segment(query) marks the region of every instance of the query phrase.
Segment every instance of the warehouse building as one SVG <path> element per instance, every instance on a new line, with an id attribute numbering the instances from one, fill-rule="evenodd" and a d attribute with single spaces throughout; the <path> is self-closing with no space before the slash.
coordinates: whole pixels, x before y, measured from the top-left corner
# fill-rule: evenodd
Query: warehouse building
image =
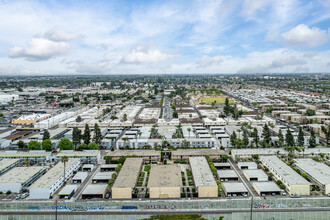
<path id="1" fill-rule="evenodd" d="M 87 178 L 88 174 L 87 172 L 77 172 L 74 177 L 73 177 L 71 182 L 74 184 L 79 184 L 83 183 L 86 178 Z"/>
<path id="2" fill-rule="evenodd" d="M 218 179 L 219 177 L 220 181 L 238 181 L 239 178 L 236 172 L 234 171 L 236 170 L 219 170 L 218 172 L 217 170 Z"/>
<path id="3" fill-rule="evenodd" d="M 65 181 L 71 177 L 74 171 L 75 171 L 79 168 L 80 164 L 80 160 L 77 158 L 69 158 L 68 162 L 66 162 L 65 167 L 65 177 L 64 174 L 64 163 L 60 162 L 58 163 L 52 168 L 44 175 L 33 184 L 31 185 L 30 190 L 30 198 L 33 199 L 48 199 L 63 185 L 64 181 Z"/>
<path id="4" fill-rule="evenodd" d="M 114 184 L 112 188 L 112 198 L 115 199 L 131 199 L 132 197 L 133 190 L 139 177 L 143 162 L 143 158 L 127 158 L 118 175 Z"/>
<path id="5" fill-rule="evenodd" d="M 135 157 L 142 158 L 145 164 L 146 163 L 156 163 L 160 161 L 161 159 L 161 153 L 160 151 L 150 150 L 116 150 L 114 151 L 109 151 L 107 155 L 112 157 L 112 160 L 116 161 L 120 159 L 121 157 L 126 156 L 132 156 L 134 155 Z"/>
<path id="6" fill-rule="evenodd" d="M 37 166 L 35 167 L 16 167 L 12 169 L 6 173 L 1 176 L 0 181 L 0 192 L 5 193 L 10 190 L 12 193 L 20 193 L 20 192 L 23 188 L 27 187 L 35 181 L 46 172 L 46 168 L 44 167 Z"/>
<path id="7" fill-rule="evenodd" d="M 302 171 L 300 172 L 306 173 L 309 179 L 316 183 L 324 190 L 325 194 L 329 194 L 330 192 L 330 167 L 321 162 L 317 162 L 312 159 L 296 159 L 294 165 Z"/>
<path id="8" fill-rule="evenodd" d="M 239 169 L 243 170 L 246 169 L 253 170 L 257 169 L 257 164 L 254 162 L 238 162 L 237 164 Z"/>
<path id="9" fill-rule="evenodd" d="M 47 152 L 42 150 L 37 150 L 35 151 L 24 152 L 22 151 L 1 151 L 0 154 L 0 159 L 20 159 L 24 160 L 27 159 L 31 161 L 36 162 L 46 161 L 50 160 L 51 156 L 51 152 Z"/>
<path id="10" fill-rule="evenodd" d="M 181 169 L 179 166 L 175 165 L 157 165 L 151 167 L 148 185 L 149 192 L 150 198 L 180 198 L 181 192 L 182 182 L 181 173 Z"/>
<path id="11" fill-rule="evenodd" d="M 17 159 L 2 159 L 4 160 L 0 160 L 0 176 L 7 172 L 13 168 L 17 166 L 23 162 L 23 160 Z"/>
<path id="12" fill-rule="evenodd" d="M 108 181 L 112 178 L 112 174 L 115 172 L 97 172 L 93 178 L 93 180 L 92 178 L 93 183 L 108 183 Z"/>
<path id="13" fill-rule="evenodd" d="M 263 156 L 274 155 L 278 155 L 276 154 L 283 155 L 288 155 L 288 152 L 285 150 L 281 148 L 257 148 L 255 149 L 232 149 L 231 152 L 231 156 L 234 161 L 238 161 L 240 159 L 252 159 L 252 156 L 255 155 Z"/>
<path id="14" fill-rule="evenodd" d="M 104 198 L 105 193 L 106 195 L 106 190 L 108 185 L 106 184 L 89 184 L 84 190 L 82 193 L 82 199 L 93 198 Z"/>
<path id="15" fill-rule="evenodd" d="M 96 150 L 88 150 L 80 151 L 66 150 L 62 150 L 61 152 L 56 155 L 58 160 L 60 161 L 63 156 L 66 156 L 70 158 L 78 158 L 80 159 L 82 164 L 95 164 L 99 163 L 100 159 L 101 159 L 101 155 L 100 151 Z"/>
<path id="16" fill-rule="evenodd" d="M 189 163 L 191 168 L 192 174 L 196 188 L 196 192 L 198 193 L 198 197 L 218 197 L 218 187 L 210 168 L 205 157 L 190 157 L 189 159 Z"/>
<path id="17" fill-rule="evenodd" d="M 229 197 L 243 196 L 247 196 L 248 194 L 248 190 L 247 190 L 242 182 L 231 182 L 229 183 L 225 182 L 227 183 L 222 183 L 222 185 L 225 195 Z"/>
<path id="18" fill-rule="evenodd" d="M 172 160 L 179 160 L 177 161 L 184 160 L 188 162 L 188 161 L 190 157 L 199 157 L 208 155 L 213 161 L 220 161 L 221 159 L 221 155 L 225 155 L 225 151 L 216 149 L 182 149 L 177 149 L 179 150 L 172 151 Z"/>
<path id="19" fill-rule="evenodd" d="M 253 182 L 253 187 L 258 194 L 258 195 L 262 196 L 271 195 L 280 195 L 281 191 L 281 190 L 274 182 L 268 181 L 270 182 Z"/>
<path id="20" fill-rule="evenodd" d="M 275 156 L 262 156 L 261 155 L 260 160 L 263 166 L 267 167 L 271 173 L 272 173 L 274 178 L 277 180 L 281 180 L 290 194 L 305 195 L 310 195 L 310 183 L 300 175 L 283 162 L 277 157 Z"/>
<path id="21" fill-rule="evenodd" d="M 257 170 L 244 170 L 243 172 L 244 176 L 248 179 L 246 180 L 253 181 L 268 181 L 268 177 L 264 171 L 260 169 L 255 169 Z"/>

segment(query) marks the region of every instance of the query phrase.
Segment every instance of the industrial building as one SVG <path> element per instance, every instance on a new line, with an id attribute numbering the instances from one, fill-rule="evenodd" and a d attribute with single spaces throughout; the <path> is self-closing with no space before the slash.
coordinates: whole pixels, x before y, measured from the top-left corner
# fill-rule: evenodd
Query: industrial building
<path id="1" fill-rule="evenodd" d="M 31 185 L 30 190 L 30 198 L 33 199 L 48 199 L 63 185 L 65 181 L 71 177 L 74 171 L 75 171 L 79 168 L 80 164 L 80 160 L 77 158 L 69 158 L 68 162 L 66 162 L 65 167 L 65 177 L 64 174 L 64 163 L 60 162 L 58 163 L 52 168 L 44 175 L 33 184 Z"/>
<path id="2" fill-rule="evenodd" d="M 229 197 L 233 196 L 234 197 L 239 195 L 246 196 L 248 195 L 248 191 L 242 182 L 229 182 L 231 183 L 226 182 L 224 183 L 222 183 L 222 185 L 225 195 Z"/>
<path id="3" fill-rule="evenodd" d="M 218 187 L 210 168 L 205 157 L 190 157 L 189 159 L 189 163 L 191 168 L 192 174 L 196 188 L 196 192 L 198 193 L 198 197 L 218 197 Z"/>
<path id="4" fill-rule="evenodd" d="M 46 167 L 37 166 L 35 167 L 16 167 L 12 169 L 6 173 L 1 176 L 0 181 L 0 192 L 5 193 L 9 191 L 13 193 L 18 193 L 25 187 L 27 187 L 40 177 L 42 174 L 46 172 Z"/>
<path id="5" fill-rule="evenodd" d="M 252 155 L 266 156 L 271 155 L 288 155 L 288 152 L 285 150 L 281 148 L 257 148 L 255 149 L 232 149 L 231 152 L 231 156 L 234 161 L 236 161 L 240 159 L 252 159 Z"/>
<path id="6" fill-rule="evenodd" d="M 262 196 L 269 195 L 280 195 L 281 191 L 281 190 L 274 182 L 270 181 L 268 182 L 253 182 L 253 187 L 258 194 L 258 195 Z"/>
<path id="7" fill-rule="evenodd" d="M 5 173 L 9 171 L 11 169 L 15 167 L 23 162 L 23 160 L 17 159 L 2 159 L 4 160 L 0 160 L 0 176 Z"/>
<path id="8" fill-rule="evenodd" d="M 247 169 L 251 170 L 256 169 L 257 169 L 257 164 L 254 162 L 238 162 L 237 164 L 238 168 L 242 170 Z"/>
<path id="9" fill-rule="evenodd" d="M 148 185 L 149 192 L 150 198 L 180 198 L 181 188 L 182 186 L 181 169 L 179 166 L 175 165 L 156 165 L 151 167 Z"/>
<path id="10" fill-rule="evenodd" d="M 218 170 L 217 172 L 218 178 L 222 181 L 238 181 L 239 178 L 238 175 L 235 171 L 236 170 Z"/>
<path id="11" fill-rule="evenodd" d="M 330 192 L 330 167 L 324 164 L 325 163 L 318 162 L 308 158 L 309 159 L 296 159 L 294 165 L 298 168 L 299 168 L 301 172 L 306 173 L 307 177 L 318 185 L 324 190 L 325 194 L 329 194 Z"/>
<path id="12" fill-rule="evenodd" d="M 131 199 L 132 197 L 133 190 L 139 177 L 143 162 L 143 158 L 127 158 L 119 173 L 113 186 L 112 187 L 112 198 L 115 199 Z"/>
<path id="13" fill-rule="evenodd" d="M 268 177 L 264 171 L 260 169 L 256 169 L 254 170 L 244 170 L 243 172 L 244 176 L 248 179 L 246 180 L 253 181 L 268 181 Z"/>
<path id="14" fill-rule="evenodd" d="M 66 150 L 62 150 L 61 152 L 56 155 L 58 160 L 59 160 L 64 156 L 66 156 L 70 158 L 78 158 L 80 159 L 82 164 L 95 164 L 99 163 L 100 159 L 101 159 L 101 155 L 100 151 L 96 150 L 88 150 L 80 151 Z"/>
<path id="15" fill-rule="evenodd" d="M 261 155 L 260 160 L 263 166 L 267 167 L 271 173 L 272 173 L 274 178 L 277 180 L 281 180 L 290 194 L 305 195 L 310 195 L 310 183 L 300 175 L 283 162 L 277 157 L 275 156 L 262 156 Z"/>
<path id="16" fill-rule="evenodd" d="M 84 190 L 82 193 L 82 199 L 91 198 L 104 198 L 106 191 L 108 185 L 106 184 L 89 184 Z"/>

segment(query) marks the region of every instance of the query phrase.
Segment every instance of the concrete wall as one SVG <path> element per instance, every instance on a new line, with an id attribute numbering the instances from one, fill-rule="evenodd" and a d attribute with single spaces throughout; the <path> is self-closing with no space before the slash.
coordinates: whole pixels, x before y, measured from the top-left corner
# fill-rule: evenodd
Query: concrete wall
<path id="1" fill-rule="evenodd" d="M 29 190 L 30 194 L 30 199 L 49 199 L 50 195 L 50 190 L 47 188 L 32 188 Z"/>
<path id="2" fill-rule="evenodd" d="M 326 184 L 328 185 L 325 185 L 325 194 L 329 194 L 330 192 L 330 184 Z"/>
<path id="3" fill-rule="evenodd" d="M 181 194 L 180 187 L 151 187 L 150 186 L 149 191 L 150 198 L 180 198 Z"/>
<path id="4" fill-rule="evenodd" d="M 310 185 L 291 185 L 288 189 L 290 194 L 305 195 L 310 195 Z"/>
<path id="5" fill-rule="evenodd" d="M 0 192 L 4 193 L 4 195 L 7 191 L 11 191 L 13 193 L 19 193 L 21 189 L 22 188 L 21 183 L 0 183 Z"/>
<path id="6" fill-rule="evenodd" d="M 209 197 L 218 197 L 218 186 L 201 186 L 199 187 L 198 188 L 198 197 L 204 198 Z"/>
<path id="7" fill-rule="evenodd" d="M 112 188 L 112 198 L 115 199 L 131 199 L 132 197 L 132 189 L 130 188 Z"/>

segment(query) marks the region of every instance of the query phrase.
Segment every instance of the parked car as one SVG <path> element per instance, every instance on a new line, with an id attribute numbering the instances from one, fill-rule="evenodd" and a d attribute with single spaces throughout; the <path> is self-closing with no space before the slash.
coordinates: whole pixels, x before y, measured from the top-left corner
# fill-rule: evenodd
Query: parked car
<path id="1" fill-rule="evenodd" d="M 110 197 L 110 193 L 106 193 L 104 197 L 105 199 L 109 199 Z"/>
<path id="2" fill-rule="evenodd" d="M 285 190 L 282 190 L 281 193 L 282 196 L 286 196 L 286 194 Z"/>
<path id="3" fill-rule="evenodd" d="M 290 194 L 290 197 L 293 198 L 300 198 L 300 196 L 296 194 Z"/>
<path id="4" fill-rule="evenodd" d="M 16 196 L 15 199 L 18 200 L 22 197 L 21 196 L 20 194 Z"/>

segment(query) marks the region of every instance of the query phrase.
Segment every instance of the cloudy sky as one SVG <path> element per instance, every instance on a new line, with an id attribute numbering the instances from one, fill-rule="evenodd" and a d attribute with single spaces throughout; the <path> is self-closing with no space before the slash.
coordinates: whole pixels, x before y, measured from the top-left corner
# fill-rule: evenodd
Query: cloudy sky
<path id="1" fill-rule="evenodd" d="M 107 0 L 101 1 L 74 1 L 66 0 L 32 1 L 0 0 L 0 74 L 102 74 L 167 73 L 204 73 L 299 72 L 330 72 L 330 0 L 230 0 L 196 1 L 188 0 L 160 1 L 126 0 L 114 1 Z"/>

